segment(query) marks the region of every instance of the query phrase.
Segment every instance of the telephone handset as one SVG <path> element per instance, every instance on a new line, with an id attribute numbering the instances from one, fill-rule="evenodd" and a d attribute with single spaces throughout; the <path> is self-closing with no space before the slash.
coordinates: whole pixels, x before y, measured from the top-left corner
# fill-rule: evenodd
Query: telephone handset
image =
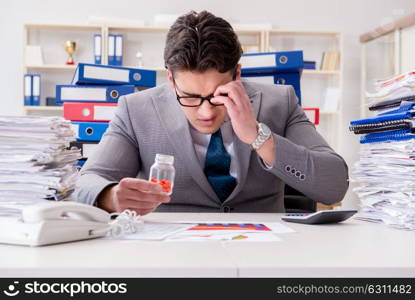
<path id="1" fill-rule="evenodd" d="M 104 236 L 110 229 L 110 214 L 103 210 L 93 206 L 75 202 L 63 201 L 59 202 L 55 201 L 46 201 L 25 207 L 22 211 L 21 218 L 16 218 L 8 217 L 0 218 L 0 226 L 8 230 L 0 230 L 0 243 L 17 244 L 23 245 L 38 246 L 88 239 Z"/>
<path id="2" fill-rule="evenodd" d="M 47 220 L 58 220 L 62 219 L 69 220 L 82 220 L 94 222 L 108 223 L 110 220 L 110 215 L 105 211 L 96 207 L 76 202 L 60 201 L 62 202 L 54 202 L 45 202 L 23 210 L 22 215 L 22 220 L 27 223 L 32 223 L 39 222 Z"/>

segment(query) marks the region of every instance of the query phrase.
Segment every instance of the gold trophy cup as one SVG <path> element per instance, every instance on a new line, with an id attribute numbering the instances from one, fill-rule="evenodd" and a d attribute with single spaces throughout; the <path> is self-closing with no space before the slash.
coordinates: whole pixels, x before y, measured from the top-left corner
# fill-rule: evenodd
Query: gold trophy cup
<path id="1" fill-rule="evenodd" d="M 74 65 L 73 54 L 75 53 L 76 49 L 76 42 L 74 41 L 69 41 L 69 40 L 64 43 L 64 47 L 65 51 L 69 54 L 69 56 L 66 63 L 68 65 Z"/>

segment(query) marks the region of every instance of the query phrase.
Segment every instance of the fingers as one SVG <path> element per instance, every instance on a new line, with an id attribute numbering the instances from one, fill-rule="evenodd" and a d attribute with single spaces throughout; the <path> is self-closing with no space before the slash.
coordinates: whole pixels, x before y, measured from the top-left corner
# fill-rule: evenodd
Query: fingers
<path id="1" fill-rule="evenodd" d="M 143 215 L 155 210 L 161 203 L 167 203 L 172 199 L 167 195 L 162 192 L 162 188 L 159 184 L 135 178 L 123 178 L 120 182 L 115 190 L 115 195 L 117 211 L 121 212 L 126 209 L 135 210 L 138 214 Z"/>
<path id="2" fill-rule="evenodd" d="M 234 110 L 236 106 L 234 102 L 233 102 L 231 98 L 224 96 L 216 96 L 210 100 L 214 104 L 224 104 L 228 111 L 230 110 Z"/>
<path id="3" fill-rule="evenodd" d="M 116 197 L 121 201 L 122 200 L 130 200 L 143 202 L 156 203 L 166 203 L 170 201 L 170 197 L 164 194 L 160 193 L 155 194 L 153 193 L 146 192 L 124 188 L 120 188 L 114 193 L 116 193 Z"/>
<path id="4" fill-rule="evenodd" d="M 142 191 L 150 193 L 161 193 L 163 190 L 161 186 L 159 184 L 145 180 L 141 179 L 133 178 L 124 178 L 119 183 L 121 188 L 125 188 L 138 191 Z"/>
<path id="5" fill-rule="evenodd" d="M 242 81 L 233 81 L 225 85 L 220 86 L 216 89 L 214 94 L 215 98 L 221 96 L 226 95 L 233 101 L 235 105 L 244 107 L 248 107 L 249 105 L 249 98 L 246 94 L 246 92 L 241 82 Z"/>
<path id="6" fill-rule="evenodd" d="M 237 92 L 234 87 L 230 84 L 225 84 L 227 85 L 222 85 L 218 87 L 217 88 L 214 93 L 214 95 L 215 97 L 220 96 L 224 94 L 226 95 L 233 100 L 237 98 L 238 98 Z"/>

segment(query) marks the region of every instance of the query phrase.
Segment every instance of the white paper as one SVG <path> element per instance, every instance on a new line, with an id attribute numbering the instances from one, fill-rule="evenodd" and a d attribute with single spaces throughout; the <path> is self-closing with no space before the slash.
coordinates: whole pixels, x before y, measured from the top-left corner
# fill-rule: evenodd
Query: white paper
<path id="1" fill-rule="evenodd" d="M 238 232 L 230 231 L 232 232 L 224 231 L 190 231 L 186 230 L 171 236 L 166 239 L 167 242 L 188 241 L 202 241 L 215 240 L 219 241 L 240 242 L 277 242 L 281 240 L 277 235 L 271 232 Z"/>
<path id="2" fill-rule="evenodd" d="M 180 224 L 176 223 L 154 222 L 149 222 L 145 221 L 144 224 L 143 230 L 136 233 L 132 233 L 126 234 L 122 236 L 114 238 L 108 237 L 112 239 L 131 240 L 162 240 L 174 234 L 185 230 L 194 226 L 196 224 Z"/>
<path id="3" fill-rule="evenodd" d="M 336 88 L 326 88 L 325 93 L 323 100 L 323 102 L 321 105 L 321 110 L 325 111 L 334 112 L 338 110 L 338 106 L 340 98 L 340 89 Z"/>
<path id="4" fill-rule="evenodd" d="M 281 222 L 258 222 L 246 220 L 241 221 L 221 220 L 208 220 L 210 221 L 202 220 L 193 220 L 189 221 L 183 220 L 179 220 L 181 221 L 175 221 L 175 223 L 188 223 L 190 222 L 196 224 L 261 224 L 267 227 L 272 230 L 272 232 L 277 234 L 284 233 L 292 233 L 296 231 Z M 237 232 L 241 232 L 239 229 Z M 248 232 L 248 229 L 247 231 L 244 232 Z"/>

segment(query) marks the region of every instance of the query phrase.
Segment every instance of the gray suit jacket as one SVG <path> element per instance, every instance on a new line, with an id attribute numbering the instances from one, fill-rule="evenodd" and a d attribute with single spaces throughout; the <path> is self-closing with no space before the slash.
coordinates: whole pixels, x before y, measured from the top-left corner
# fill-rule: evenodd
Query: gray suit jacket
<path id="1" fill-rule="evenodd" d="M 149 171 L 157 153 L 173 155 L 175 159 L 176 174 L 171 202 L 158 206 L 157 211 L 219 212 L 284 212 L 284 182 L 313 199 L 324 204 L 330 204 L 341 201 L 348 188 L 348 169 L 343 159 L 330 148 L 308 120 L 300 106 L 291 86 L 261 84 L 244 82 L 244 86 L 251 101 L 257 120 L 268 125 L 273 132 L 276 142 L 275 163 L 272 169 L 267 169 L 255 151 L 238 139 L 235 142 L 235 154 L 237 161 L 237 173 L 238 183 L 231 195 L 222 203 L 210 185 L 197 158 L 189 130 L 189 124 L 178 103 L 174 93 L 167 84 L 154 88 L 128 95 L 120 99 L 116 113 L 94 154 L 87 161 L 80 173 L 76 193 L 79 201 L 93 205 L 99 195 L 108 185 L 115 184 L 125 177 L 148 179 Z"/>

